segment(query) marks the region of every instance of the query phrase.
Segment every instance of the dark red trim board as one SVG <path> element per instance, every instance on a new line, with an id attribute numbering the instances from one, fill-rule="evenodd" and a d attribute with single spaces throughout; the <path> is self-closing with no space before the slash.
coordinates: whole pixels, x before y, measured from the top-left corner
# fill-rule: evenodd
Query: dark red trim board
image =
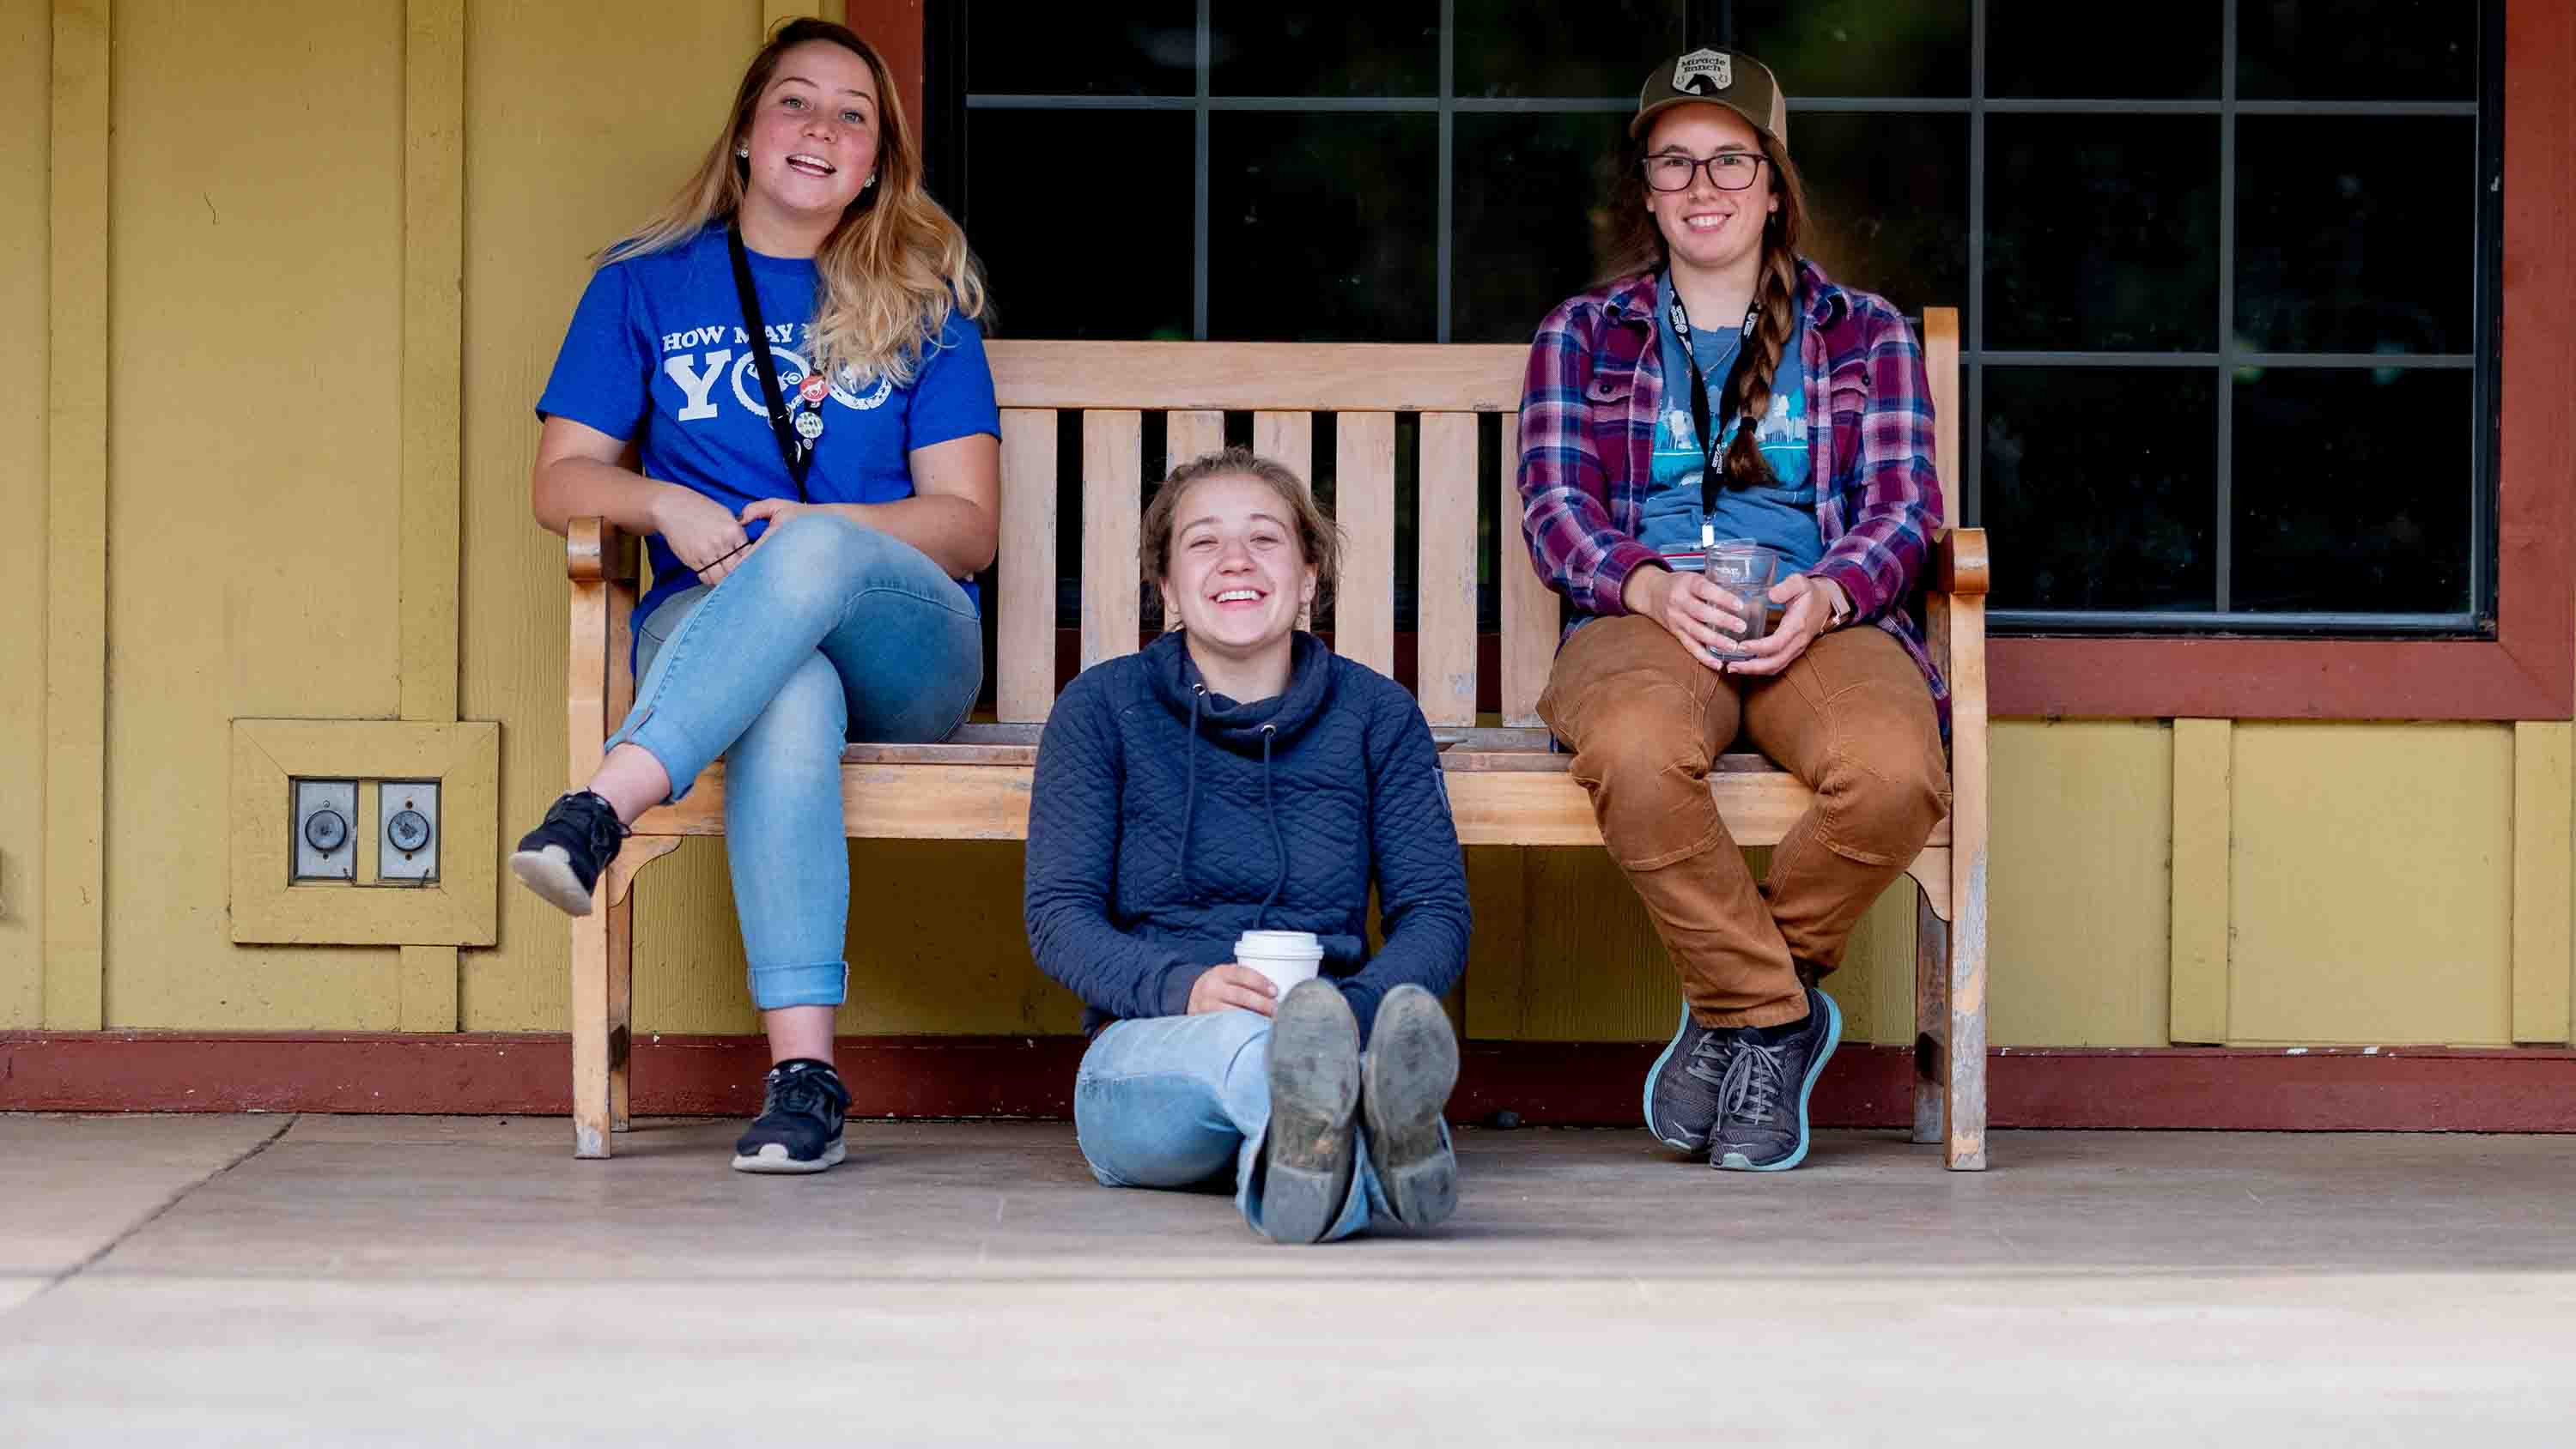
<path id="1" fill-rule="evenodd" d="M 2576 1132 L 2576 1051 L 2561 1049 L 2003 1049 L 1989 1057 L 1990 1124 L 1999 1127 L 2145 1129 Z M 244 1034 L 0 1032 L 0 1110 L 414 1113 L 561 1115 L 569 1112 L 570 1048 L 565 1034 Z M 1084 1041 L 1076 1037 L 921 1037 L 844 1038 L 837 1049 L 859 1116 L 907 1118 L 1006 1117 L 1064 1119 Z M 1656 1045 L 1470 1042 L 1451 1117 L 1477 1123 L 1509 1110 L 1529 1125 L 1634 1125 L 1637 1087 Z M 752 1037 L 661 1036 L 635 1044 L 634 1110 L 641 1115 L 745 1115 L 756 1110 L 765 1049 Z M 1911 1123 L 1911 1051 L 1889 1047 L 1846 1047 L 1819 1084 L 1814 1105 L 1820 1125 L 1893 1128 Z"/>

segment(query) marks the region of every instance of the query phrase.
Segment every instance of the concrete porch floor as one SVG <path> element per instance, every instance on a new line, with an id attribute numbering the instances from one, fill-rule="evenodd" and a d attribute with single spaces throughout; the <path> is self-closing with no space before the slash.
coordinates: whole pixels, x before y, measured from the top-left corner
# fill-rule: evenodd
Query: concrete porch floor
<path id="1" fill-rule="evenodd" d="M 1554 1444 L 2172 1442 L 2422 1443 L 2471 1429 L 2514 1443 L 2566 1443 L 2576 1404 L 2576 1138 L 1996 1133 L 1989 1173 L 1955 1176 L 1891 1134 L 1828 1133 L 1807 1169 L 1779 1176 L 1722 1175 L 1676 1161 L 1636 1131 L 1462 1132 L 1462 1212 L 1444 1233 L 1286 1250 L 1250 1238 L 1222 1197 L 1096 1188 L 1062 1124 L 853 1124 L 851 1163 L 817 1179 L 747 1178 L 724 1165 L 735 1122 L 643 1122 L 608 1164 L 571 1161 L 562 1119 L 0 1116 L 0 1444 L 167 1443 Z"/>

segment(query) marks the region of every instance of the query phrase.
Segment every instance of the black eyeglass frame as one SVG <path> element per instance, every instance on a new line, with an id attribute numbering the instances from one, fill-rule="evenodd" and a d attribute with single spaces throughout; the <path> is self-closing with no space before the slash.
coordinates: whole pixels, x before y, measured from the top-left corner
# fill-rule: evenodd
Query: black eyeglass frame
<path id="1" fill-rule="evenodd" d="M 1759 179 L 1767 157 L 1757 152 L 1724 151 L 1706 158 L 1694 158 L 1678 153 L 1660 153 L 1642 158 L 1639 164 L 1645 185 L 1652 190 L 1666 195 L 1688 190 L 1695 175 L 1704 171 L 1715 189 L 1734 192 L 1750 189 Z M 1656 164 L 1675 161 L 1687 162 L 1690 170 L 1680 185 L 1669 187 L 1658 185 L 1653 174 Z M 1748 161 L 1752 164 L 1742 185 L 1730 185 L 1719 178 L 1717 167 L 1721 161 Z"/>

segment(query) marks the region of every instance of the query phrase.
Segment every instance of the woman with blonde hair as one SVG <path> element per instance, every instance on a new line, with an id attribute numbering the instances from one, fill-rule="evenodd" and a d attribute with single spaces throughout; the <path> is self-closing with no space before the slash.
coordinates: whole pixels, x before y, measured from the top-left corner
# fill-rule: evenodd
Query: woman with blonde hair
<path id="1" fill-rule="evenodd" d="M 1909 610 L 1942 509 L 1922 353 L 1901 315 L 1881 297 L 1836 284 L 1797 251 L 1806 218 L 1802 187 L 1787 146 L 1787 102 L 1770 70 L 1748 54 L 1701 49 L 1665 61 L 1646 79 L 1608 209 L 1614 234 L 1606 282 L 1563 303 L 1540 324 L 1526 376 L 1519 484 L 1531 557 L 1573 615 L 1538 707 L 1589 793 L 1606 846 L 1638 893 L 1678 971 L 1683 998 L 1676 1034 L 1644 1082 L 1641 1112 L 1656 1138 L 1719 1169 L 1775 1171 L 1799 1166 L 1809 1148 L 1808 1094 L 1840 1039 L 1840 1010 L 1816 982 L 1835 968 L 1858 918 L 1916 855 L 1949 806 L 1939 718 L 1946 695 Z M 1738 733 L 1816 792 L 1757 885 L 1715 806 L 1705 777 Z M 1698 567 L 1727 558 L 1777 564 L 1778 584 L 1732 591 Z"/>
<path id="2" fill-rule="evenodd" d="M 607 250 L 577 309 L 537 410 L 543 423 L 532 479 L 533 512 L 554 533 L 589 515 L 646 536 L 654 581 L 635 614 L 636 703 L 587 786 L 562 796 L 511 857 L 513 873 L 548 901 L 579 916 L 635 817 L 682 794 L 722 754 L 728 855 L 750 983 L 773 1061 L 760 1115 L 736 1145 L 733 1167 L 750 1172 L 817 1173 L 842 1160 L 848 1093 L 832 1064 L 834 1014 L 845 993 L 849 883 L 838 762 L 847 741 L 936 741 L 961 722 L 980 689 L 983 656 L 973 575 L 995 557 L 998 519 L 998 412 L 978 326 L 985 289 L 960 229 L 922 189 L 919 152 L 885 61 L 844 26 L 806 18 L 779 27 L 745 70 L 723 128 L 692 178 L 646 228 Z"/>

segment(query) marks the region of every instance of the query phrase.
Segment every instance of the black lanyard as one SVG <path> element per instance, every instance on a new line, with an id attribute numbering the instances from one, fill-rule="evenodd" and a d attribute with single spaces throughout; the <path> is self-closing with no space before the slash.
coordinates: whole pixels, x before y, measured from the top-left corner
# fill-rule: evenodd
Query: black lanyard
<path id="1" fill-rule="evenodd" d="M 733 273 L 744 322 L 752 343 L 769 418 L 777 444 L 801 502 L 810 502 L 804 481 L 812 463 L 813 446 L 796 433 L 791 415 L 784 402 L 758 304 L 748 257 L 737 226 L 728 226 L 728 240 Z"/>
<path id="2" fill-rule="evenodd" d="M 1717 464 L 1718 444 L 1712 428 L 1704 375 L 1698 363 L 1687 312 L 1678 290 L 1667 278 L 1670 323 L 1679 342 L 1688 368 L 1688 388 L 1693 419 L 1704 454 L 1701 482 L 1704 512 L 1714 512 L 1720 485 L 1721 474 Z M 1759 315 L 1759 302 L 1748 307 L 1742 330 L 1749 331 Z"/>

